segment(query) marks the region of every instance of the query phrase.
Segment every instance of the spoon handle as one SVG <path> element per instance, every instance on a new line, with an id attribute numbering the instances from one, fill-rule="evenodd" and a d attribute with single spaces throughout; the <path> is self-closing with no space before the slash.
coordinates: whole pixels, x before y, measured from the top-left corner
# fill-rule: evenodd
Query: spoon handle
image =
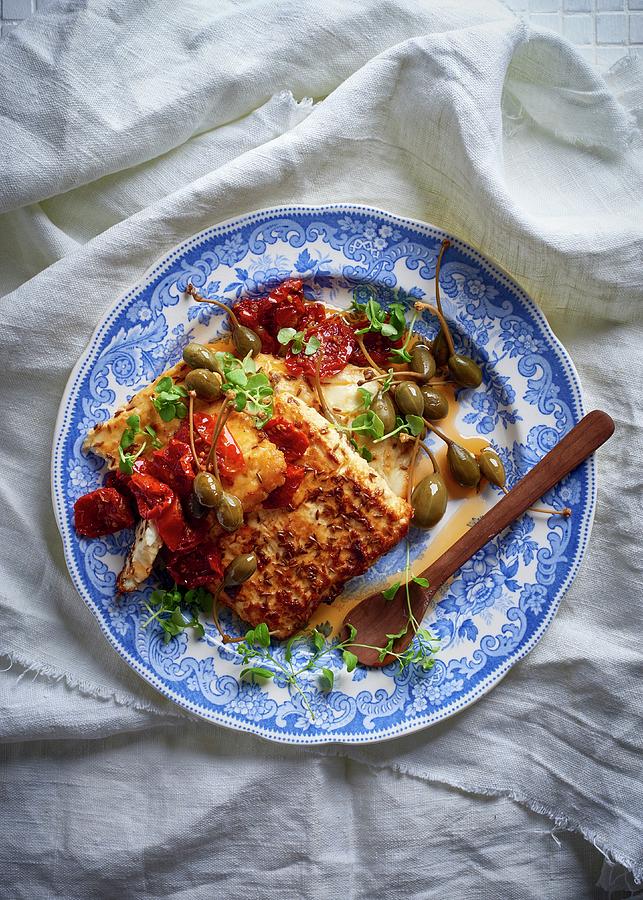
<path id="1" fill-rule="evenodd" d="M 588 414 L 513 488 L 423 573 L 431 585 L 426 592 L 427 605 L 434 592 L 469 559 L 490 540 L 501 532 L 607 440 L 614 432 L 614 422 L 608 414 L 598 409 Z"/>

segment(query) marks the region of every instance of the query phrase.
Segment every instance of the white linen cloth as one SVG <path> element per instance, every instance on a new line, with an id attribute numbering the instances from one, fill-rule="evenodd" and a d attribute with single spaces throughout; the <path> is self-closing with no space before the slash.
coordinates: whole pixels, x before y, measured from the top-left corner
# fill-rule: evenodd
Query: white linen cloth
<path id="1" fill-rule="evenodd" d="M 571 859 L 587 851 L 572 830 L 643 879 L 641 730 L 640 375 L 643 238 L 641 142 L 636 119 L 643 107 L 640 74 L 633 64 L 603 82 L 559 37 L 532 31 L 495 3 L 393 2 L 254 2 L 124 3 L 90 0 L 77 12 L 62 4 L 16 28 L 0 44 L 0 316 L 2 437 L 0 651 L 8 662 L 0 681 L 0 733 L 5 817 L 15 828 L 0 855 L 0 874 L 15 896 L 262 896 L 270 890 L 282 897 L 375 896 L 558 897 L 591 895 Z M 69 582 L 49 500 L 50 447 L 57 407 L 69 372 L 110 303 L 173 245 L 213 223 L 247 211 L 281 203 L 363 202 L 435 223 L 477 246 L 516 278 L 543 307 L 579 367 L 588 407 L 604 406 L 617 421 L 618 436 L 600 451 L 597 517 L 587 558 L 545 638 L 488 696 L 455 718 L 419 734 L 369 747 L 283 748 L 195 721 L 140 681 L 109 648 Z M 553 825 L 566 853 L 539 867 Z"/>

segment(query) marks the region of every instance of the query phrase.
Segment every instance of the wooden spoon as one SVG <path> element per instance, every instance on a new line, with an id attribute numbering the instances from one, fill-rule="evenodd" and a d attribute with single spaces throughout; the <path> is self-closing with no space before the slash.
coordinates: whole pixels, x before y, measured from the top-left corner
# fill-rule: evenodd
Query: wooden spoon
<path id="1" fill-rule="evenodd" d="M 594 410 L 587 415 L 506 495 L 444 553 L 422 573 L 429 583 L 429 587 L 424 588 L 411 581 L 409 587 L 410 599 L 414 617 L 421 622 L 432 599 L 440 587 L 468 560 L 489 541 L 522 515 L 541 497 L 589 456 L 611 436 L 614 430 L 614 421 L 604 411 Z M 363 599 L 344 619 L 344 625 L 350 624 L 357 630 L 356 643 L 351 648 L 363 665 L 378 667 L 391 661 L 391 655 L 380 661 L 378 651 L 358 646 L 364 644 L 383 648 L 387 642 L 386 635 L 401 632 L 408 620 L 408 615 L 405 586 L 401 585 L 393 599 L 387 601 L 380 592 Z M 414 635 L 410 627 L 407 634 L 396 641 L 394 648 L 396 653 L 403 652 L 410 643 Z"/>

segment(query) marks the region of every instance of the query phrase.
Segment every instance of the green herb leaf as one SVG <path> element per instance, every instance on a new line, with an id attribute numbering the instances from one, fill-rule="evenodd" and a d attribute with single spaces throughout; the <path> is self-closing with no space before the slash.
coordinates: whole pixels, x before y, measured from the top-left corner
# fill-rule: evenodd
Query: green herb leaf
<path id="1" fill-rule="evenodd" d="M 380 417 L 370 409 L 369 411 L 358 416 L 351 422 L 351 431 L 364 433 L 375 439 L 381 438 L 384 434 L 384 425 Z"/>
<path id="2" fill-rule="evenodd" d="M 426 588 L 429 587 L 429 583 L 428 579 L 418 576 L 412 577 L 412 581 L 421 586 Z"/>
<path id="3" fill-rule="evenodd" d="M 280 344 L 285 345 L 289 344 L 293 340 L 297 333 L 297 330 L 293 328 L 281 328 L 277 335 L 277 339 Z"/>
<path id="4" fill-rule="evenodd" d="M 393 599 L 401 585 L 401 581 L 398 581 L 386 589 L 381 592 L 384 599 L 389 601 Z"/>
<path id="5" fill-rule="evenodd" d="M 323 690 L 328 691 L 332 690 L 334 683 L 334 674 L 332 670 L 324 666 L 321 671 L 321 679 L 320 677 L 321 685 Z"/>
<path id="6" fill-rule="evenodd" d="M 128 449 L 134 442 L 140 430 L 140 417 L 136 414 L 131 414 L 126 421 L 127 427 L 123 432 L 120 442 L 120 447 L 124 450 Z"/>
<path id="7" fill-rule="evenodd" d="M 133 475 L 133 466 L 136 461 L 144 451 L 146 447 L 146 443 L 145 442 L 135 454 L 126 454 L 121 446 L 118 447 L 119 459 L 119 470 L 124 473 L 129 475 Z"/>
<path id="8" fill-rule="evenodd" d="M 357 391 L 358 397 L 360 401 L 362 406 L 367 410 L 369 409 L 374 398 L 375 394 L 363 387 L 358 387 Z"/>
<path id="9" fill-rule="evenodd" d="M 348 673 L 351 673 L 356 667 L 358 660 L 357 656 L 349 650 L 344 650 L 342 654 L 343 660 L 346 667 Z"/>
<path id="10" fill-rule="evenodd" d="M 175 418 L 184 418 L 187 414 L 187 407 L 183 400 L 187 396 L 187 392 L 182 386 L 174 384 L 170 376 L 164 376 L 154 388 L 156 396 L 151 400 L 160 417 L 163 421 L 168 422 Z"/>
<path id="11" fill-rule="evenodd" d="M 317 650 L 322 651 L 325 641 L 324 635 L 320 633 L 317 629 L 314 629 L 311 635 L 313 643 Z"/>
<path id="12" fill-rule="evenodd" d="M 315 336 L 311 336 L 305 343 L 305 355 L 310 356 L 314 355 L 321 346 L 321 342 L 319 338 Z"/>
<path id="13" fill-rule="evenodd" d="M 242 679 L 245 676 L 250 675 L 253 680 L 257 677 L 268 679 L 274 678 L 275 673 L 268 668 L 257 666 L 242 668 L 241 675 Z"/>
<path id="14" fill-rule="evenodd" d="M 162 446 L 162 442 L 158 438 L 157 434 L 154 428 L 150 425 L 145 427 L 144 431 L 148 434 L 151 439 L 152 447 L 155 449 L 160 449 Z"/>
<path id="15" fill-rule="evenodd" d="M 255 641 L 261 646 L 265 648 L 270 647 L 270 633 L 267 624 L 264 622 L 255 627 Z"/>
<path id="16" fill-rule="evenodd" d="M 406 424 L 407 424 L 409 433 L 414 436 L 422 434 L 425 428 L 425 425 L 422 417 L 410 414 L 406 416 Z"/>

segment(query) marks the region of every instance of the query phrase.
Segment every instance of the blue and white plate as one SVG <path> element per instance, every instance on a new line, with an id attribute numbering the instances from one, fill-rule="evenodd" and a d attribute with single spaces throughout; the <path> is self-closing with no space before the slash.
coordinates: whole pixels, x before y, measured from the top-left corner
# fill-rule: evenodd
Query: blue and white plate
<path id="1" fill-rule="evenodd" d="M 369 742 L 406 734 L 447 718 L 483 695 L 542 638 L 577 570 L 586 547 L 594 509 L 596 472 L 590 459 L 544 499 L 550 505 L 572 507 L 572 518 L 528 514 L 466 564 L 443 593 L 426 624 L 442 641 L 434 668 L 427 672 L 413 666 L 400 673 L 396 669 L 342 671 L 338 653 L 330 653 L 324 665 L 337 671 L 333 690 L 322 693 L 314 674 L 302 686 L 314 719 L 299 694 L 278 678 L 262 686 L 240 679 L 241 661 L 233 646 L 222 646 L 208 625 L 205 641 L 182 635 L 166 644 L 156 623 L 143 627 L 147 589 L 116 600 L 114 583 L 132 538 L 130 531 L 94 541 L 79 539 L 73 528 L 73 505 L 76 498 L 102 484 L 101 462 L 80 449 L 86 432 L 177 360 L 187 342 L 211 340 L 226 327 L 217 307 L 194 304 L 183 292 L 189 280 L 207 296 L 230 300 L 259 293 L 287 277 L 298 276 L 328 304 L 348 307 L 355 285 L 373 285 L 382 301 L 433 297 L 436 259 L 444 231 L 367 207 L 338 204 L 320 207 L 293 206 L 260 211 L 204 231 L 174 249 L 113 305 L 72 373 L 61 404 L 54 444 L 52 480 L 53 502 L 71 577 L 111 645 L 134 669 L 164 695 L 210 721 L 286 743 Z M 510 486 L 527 472 L 583 415 L 580 384 L 572 363 L 538 309 L 517 285 L 476 251 L 449 234 L 452 244 L 441 273 L 442 296 L 458 344 L 484 367 L 483 386 L 461 393 L 457 423 L 462 433 L 490 439 L 504 460 Z M 404 568 L 404 541 L 363 577 L 371 581 Z M 411 535 L 412 556 L 417 556 L 434 535 L 414 530 Z M 432 336 L 436 325 L 420 321 L 419 329 Z M 494 503 L 498 495 L 486 487 L 487 502 Z M 242 625 L 228 620 L 227 626 L 240 632 Z"/>

